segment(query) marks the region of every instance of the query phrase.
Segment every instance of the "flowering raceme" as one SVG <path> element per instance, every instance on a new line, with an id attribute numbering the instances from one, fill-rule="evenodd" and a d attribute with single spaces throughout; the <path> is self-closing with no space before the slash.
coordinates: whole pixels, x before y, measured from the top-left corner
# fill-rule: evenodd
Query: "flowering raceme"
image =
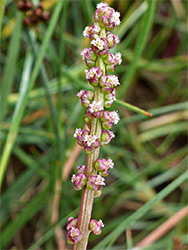
<path id="1" fill-rule="evenodd" d="M 74 249 L 85 250 L 87 247 L 89 233 L 92 232 L 97 235 L 101 233 L 101 229 L 104 225 L 101 220 L 97 221 L 93 219 L 91 221 L 91 215 L 94 198 L 100 196 L 102 192 L 102 188 L 105 184 L 105 180 L 104 177 L 108 176 L 109 170 L 113 168 L 114 164 L 110 158 L 106 159 L 103 158 L 99 159 L 99 154 L 100 146 L 104 146 L 110 143 L 111 139 L 115 137 L 114 133 L 110 129 L 119 122 L 119 116 L 117 111 L 108 111 L 104 108 L 110 108 L 115 100 L 115 88 L 120 85 L 118 77 L 109 73 L 114 71 L 116 65 L 121 64 L 121 53 L 112 54 L 109 50 L 119 43 L 119 38 L 111 32 L 114 28 L 120 24 L 120 13 L 109 7 L 107 3 L 98 3 L 94 18 L 94 23 L 91 27 L 87 26 L 83 32 L 83 36 L 90 39 L 91 48 L 86 48 L 80 53 L 88 68 L 85 71 L 86 78 L 94 90 L 81 90 L 77 95 L 81 100 L 81 105 L 87 109 L 84 121 L 88 128 L 89 129 L 82 129 L 78 128 L 75 130 L 74 137 L 79 145 L 82 146 L 86 154 L 86 160 L 85 165 L 77 167 L 77 173 L 72 176 L 72 180 L 75 190 L 82 190 L 82 199 L 78 219 L 69 218 L 67 226 L 68 233 L 67 238 L 68 243 L 74 244 Z"/>

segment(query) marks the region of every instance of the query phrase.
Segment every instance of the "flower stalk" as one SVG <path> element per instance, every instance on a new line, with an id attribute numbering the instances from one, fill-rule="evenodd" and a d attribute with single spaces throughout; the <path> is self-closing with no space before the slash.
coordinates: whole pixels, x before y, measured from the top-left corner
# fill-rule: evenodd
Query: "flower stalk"
<path id="1" fill-rule="evenodd" d="M 111 159 L 99 159 L 100 146 L 108 145 L 115 135 L 109 129 L 119 122 L 119 117 L 117 111 L 106 111 L 105 108 L 111 107 L 115 98 L 115 88 L 120 84 L 118 78 L 114 75 L 109 75 L 108 72 L 113 72 L 116 65 L 121 63 L 121 54 L 119 53 L 113 54 L 109 52 L 109 49 L 114 47 L 119 41 L 118 37 L 110 32 L 115 26 L 120 24 L 119 13 L 105 3 L 99 3 L 94 17 L 95 23 L 90 27 L 86 27 L 83 33 L 84 36 L 90 39 L 91 48 L 87 48 L 82 51 L 81 54 L 88 68 L 85 72 L 87 81 L 94 87 L 94 91 L 86 90 L 81 90 L 77 95 L 81 100 L 82 106 L 87 108 L 86 114 L 84 120 L 88 127 L 88 130 L 76 129 L 74 136 L 77 140 L 78 144 L 82 146 L 87 155 L 86 158 L 85 165 L 79 166 L 76 175 L 73 175 L 72 180 L 75 190 L 82 190 L 82 196 L 78 219 L 70 218 L 67 225 L 68 234 L 67 235 L 67 242 L 74 245 L 74 250 L 85 250 L 87 246 L 89 234 L 92 232 L 97 235 L 101 233 L 101 229 L 104 225 L 101 220 L 97 221 L 93 219 L 91 221 L 91 216 L 94 198 L 100 196 L 102 192 L 102 186 L 105 185 L 105 181 L 104 177 L 106 177 L 110 168 L 113 168 L 113 163 Z"/>

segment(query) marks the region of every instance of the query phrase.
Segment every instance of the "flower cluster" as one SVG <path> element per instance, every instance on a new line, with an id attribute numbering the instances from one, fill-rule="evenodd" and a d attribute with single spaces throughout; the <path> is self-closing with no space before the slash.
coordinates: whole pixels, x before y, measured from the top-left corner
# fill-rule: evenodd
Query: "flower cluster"
<path id="1" fill-rule="evenodd" d="M 80 146 L 83 146 L 84 151 L 89 155 L 90 154 L 94 152 L 94 150 L 100 146 L 100 142 L 98 138 L 96 137 L 98 136 L 93 135 L 93 136 L 90 134 L 88 130 L 84 129 L 83 130 L 81 129 L 76 129 L 75 134 L 74 132 L 74 137 L 77 138 L 77 141 Z"/>
<path id="2" fill-rule="evenodd" d="M 67 242 L 70 244 L 74 244 L 80 241 L 82 238 L 83 237 L 81 232 L 80 231 L 77 227 L 78 221 L 78 219 L 73 219 L 75 218 L 71 217 L 68 220 L 67 226 L 66 228 L 68 232 L 67 235 Z"/>
<path id="3" fill-rule="evenodd" d="M 97 221 L 93 219 L 90 221 L 89 228 L 93 233 L 93 234 L 97 235 L 101 234 L 101 227 L 104 227 L 104 225 L 102 221 L 102 220 Z"/>
<path id="4" fill-rule="evenodd" d="M 80 241 L 83 237 L 82 233 L 81 232 L 77 227 L 78 223 L 78 219 L 76 218 L 70 217 L 68 220 L 67 226 L 66 228 L 68 232 L 67 235 L 67 242 L 70 244 L 74 244 Z M 104 227 L 102 220 L 97 221 L 93 219 L 92 219 L 89 224 L 89 230 L 93 232 L 93 234 L 97 235 L 101 234 L 101 228 Z"/>
<path id="5" fill-rule="evenodd" d="M 112 54 L 109 50 L 119 43 L 119 38 L 111 32 L 115 28 L 113 27 L 120 25 L 119 12 L 117 12 L 106 3 L 97 4 L 97 9 L 94 16 L 94 23 L 91 27 L 87 26 L 83 32 L 83 36 L 90 39 L 91 48 L 86 48 L 80 53 L 88 68 L 85 71 L 86 78 L 91 86 L 94 87 L 94 91 L 90 90 L 81 90 L 77 95 L 81 100 L 81 105 L 87 109 L 84 120 L 89 129 L 83 129 L 77 128 L 74 134 L 78 144 L 83 147 L 84 150 L 92 160 L 90 162 L 88 157 L 86 163 L 87 164 L 77 167 L 77 173 L 72 176 L 72 180 L 75 190 L 92 190 L 94 197 L 100 196 L 102 188 L 105 184 L 105 180 L 104 177 L 108 176 L 109 170 L 113 168 L 114 164 L 110 158 L 106 159 L 102 158 L 98 160 L 98 153 L 94 154 L 92 153 L 99 152 L 99 147 L 110 143 L 111 139 L 115 137 L 114 133 L 110 129 L 119 122 L 119 116 L 117 111 L 108 111 L 104 108 L 110 108 L 115 100 L 115 88 L 120 85 L 120 83 L 117 76 L 110 73 L 114 71 L 116 65 L 121 64 L 121 53 Z M 81 233 L 77 227 L 77 220 L 71 217 L 68 222 L 67 231 L 68 229 L 68 234 L 67 238 L 70 243 L 74 243 L 84 237 L 84 232 Z M 89 224 L 88 230 L 97 235 L 101 233 L 101 229 L 104 225 L 101 220 L 97 221 L 92 219 Z M 88 167 L 92 162 L 92 166 Z"/>
<path id="6" fill-rule="evenodd" d="M 109 158 L 107 160 L 103 158 L 99 159 L 95 162 L 95 168 L 99 173 L 100 175 L 105 177 L 109 175 L 108 174 L 109 169 L 112 169 L 114 165 L 113 161 Z"/>

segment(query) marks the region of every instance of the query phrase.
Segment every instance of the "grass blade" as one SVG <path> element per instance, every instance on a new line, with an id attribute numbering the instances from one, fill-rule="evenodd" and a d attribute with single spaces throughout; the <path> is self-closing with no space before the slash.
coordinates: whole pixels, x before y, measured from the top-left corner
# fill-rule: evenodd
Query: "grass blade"
<path id="1" fill-rule="evenodd" d="M 62 227 L 66 224 L 68 219 L 70 216 L 70 214 L 68 215 L 61 220 L 52 228 L 37 241 L 29 248 L 27 249 L 30 250 L 34 250 L 36 249 L 43 244 L 52 237 L 53 237 L 55 233 L 55 229 L 58 227 Z M 79 212 L 78 208 L 76 209 L 75 210 L 71 212 L 71 216 L 75 216 L 78 215 L 78 210 Z"/>
<path id="2" fill-rule="evenodd" d="M 54 30 L 54 28 L 58 20 L 59 15 L 62 7 L 63 5 L 63 1 L 59 1 L 57 4 L 52 16 L 52 17 L 41 47 L 40 52 L 36 61 L 30 80 L 28 82 L 28 77 L 26 81 L 25 82 L 25 78 L 23 78 L 25 85 L 24 94 L 19 98 L 19 102 L 17 103 L 16 108 L 14 113 L 10 131 L 9 132 L 4 149 L 2 157 L 0 164 L 0 187 L 1 187 L 8 160 L 9 160 L 10 154 L 16 138 L 18 131 L 23 115 L 27 102 L 29 93 L 33 86 L 40 70 L 41 64 L 44 57 L 50 40 Z M 27 78 L 29 75 L 30 72 L 27 72 Z"/>
<path id="3" fill-rule="evenodd" d="M 9 47 L 7 59 L 5 68 L 3 74 L 4 75 L 2 83 L 1 92 L 1 96 L 0 115 L 0 122 L 3 120 L 6 113 L 7 102 L 8 100 L 8 95 L 9 95 L 11 91 L 15 73 L 17 67 L 16 63 L 19 52 L 20 43 L 20 39 L 22 23 L 22 16 L 20 12 L 17 12 L 16 19 L 16 25 L 13 33 L 11 39 Z"/>
<path id="4" fill-rule="evenodd" d="M 147 4 L 148 3 L 144 2 L 128 17 L 128 20 L 126 16 L 123 20 L 122 19 L 121 25 L 118 30 L 117 33 L 117 35 L 120 37 L 118 38 L 122 38 L 125 34 L 129 28 L 133 26 L 139 18 L 143 15 L 147 8 Z"/>
<path id="5" fill-rule="evenodd" d="M 0 6 L 0 35 L 1 33 L 2 22 L 3 18 L 5 9 L 5 0 L 2 0 Z"/>
<path id="6" fill-rule="evenodd" d="M 153 199 L 148 202 L 134 213 L 123 221 L 118 227 L 114 230 L 104 239 L 96 246 L 93 249 L 93 250 L 102 249 L 105 247 L 105 249 L 109 249 L 109 247 L 113 244 L 119 235 L 133 222 L 139 219 L 140 218 L 147 212 L 152 208 L 152 206 L 163 199 L 174 190 L 183 182 L 188 178 L 188 172 L 186 172 L 181 175 L 170 184 L 157 194 Z M 108 247 L 108 248 L 106 248 L 107 244 L 109 244 Z"/>
<path id="7" fill-rule="evenodd" d="M 148 3 L 148 7 L 146 13 L 145 13 L 142 25 L 143 25 L 141 31 L 140 31 L 136 46 L 134 57 L 132 62 L 130 66 L 126 76 L 122 83 L 121 90 L 118 94 L 118 98 L 122 98 L 125 93 L 136 70 L 137 66 L 137 61 L 139 58 L 146 44 L 146 43 L 149 33 L 151 27 L 153 22 L 154 13 L 156 2 L 157 1 L 149 0 Z"/>
<path id="8" fill-rule="evenodd" d="M 120 100 L 116 100 L 116 103 L 124 107 L 125 108 L 138 113 L 143 114 L 146 116 L 152 117 L 152 114 L 135 106 L 128 103 Z"/>
<path id="9" fill-rule="evenodd" d="M 1 245 L 2 249 L 5 249 L 8 244 L 11 240 L 17 231 L 21 229 L 25 223 L 35 215 L 41 208 L 45 206 L 45 201 L 47 197 L 45 191 L 44 191 L 40 193 L 24 208 L 20 214 L 18 214 L 16 218 L 10 223 L 8 225 L 1 234 Z"/>
<path id="10" fill-rule="evenodd" d="M 29 76 L 31 71 L 33 60 L 33 59 L 30 53 L 26 56 L 26 58 L 23 73 L 21 82 L 20 95 L 19 101 L 18 101 L 13 115 L 11 127 L 8 134 L 4 148 L 0 164 L 0 188 L 1 186 L 3 181 L 3 177 L 6 169 L 7 164 L 13 145 L 16 139 L 17 134 L 19 125 L 21 119 L 20 114 L 20 110 L 22 106 L 23 101 L 29 80 Z"/>

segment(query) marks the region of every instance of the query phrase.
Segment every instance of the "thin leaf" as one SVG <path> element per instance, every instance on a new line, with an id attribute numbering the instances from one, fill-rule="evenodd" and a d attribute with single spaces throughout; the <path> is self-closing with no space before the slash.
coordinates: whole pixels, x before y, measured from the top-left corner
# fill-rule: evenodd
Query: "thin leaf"
<path id="1" fill-rule="evenodd" d="M 63 1 L 59 1 L 56 6 L 49 24 L 49 26 L 47 30 L 37 59 L 32 73 L 30 78 L 28 82 L 28 74 L 30 71 L 25 73 L 27 77 L 26 81 L 25 78 L 24 80 L 25 74 L 23 74 L 23 80 L 25 84 L 24 94 L 22 89 L 22 94 L 19 99 L 19 101 L 16 106 L 12 121 L 11 128 L 10 130 L 4 147 L 3 154 L 0 164 L 0 187 L 1 187 L 3 180 L 4 175 L 10 155 L 13 146 L 17 135 L 20 123 L 22 119 L 23 115 L 27 102 L 29 93 L 33 86 L 40 70 L 40 68 L 42 61 L 44 57 L 50 40 L 54 30 L 54 28 L 58 20 L 59 15 L 62 7 L 63 5 Z"/>
<path id="2" fill-rule="evenodd" d="M 20 41 L 22 22 L 22 14 L 19 12 L 17 12 L 16 19 L 16 25 L 13 33 L 11 39 L 8 50 L 8 54 L 6 62 L 6 65 L 3 74 L 4 77 L 3 78 L 1 90 L 1 96 L 0 115 L 0 122 L 3 121 L 4 117 L 6 114 L 6 110 L 7 106 L 8 96 L 10 93 L 11 92 L 14 79 L 14 76 L 17 68 L 17 64 L 16 63 L 19 52 L 20 45 Z"/>
<path id="3" fill-rule="evenodd" d="M 126 102 L 120 100 L 116 100 L 116 103 L 119 104 L 119 105 L 124 107 L 125 108 L 138 113 L 143 114 L 146 116 L 151 117 L 152 117 L 152 114 L 137 107 Z"/>
<path id="4" fill-rule="evenodd" d="M 43 191 L 36 196 L 21 212 L 21 213 L 17 215 L 15 219 L 10 223 L 8 225 L 3 231 L 1 234 L 1 245 L 2 249 L 6 249 L 6 248 L 8 244 L 11 240 L 17 231 L 19 231 L 26 223 L 28 221 L 39 211 L 41 210 L 41 208 L 45 206 L 45 201 L 47 200 L 46 191 L 45 192 Z"/>
<path id="5" fill-rule="evenodd" d="M 110 246 L 114 243 L 117 238 L 125 229 L 131 225 L 131 223 L 139 219 L 140 218 L 150 210 L 154 204 L 155 204 L 163 199 L 174 190 L 182 183 L 188 178 L 188 172 L 186 172 L 181 175 L 170 184 L 161 191 L 152 199 L 134 213 L 126 219 L 114 230 L 96 246 L 92 249 L 94 250 L 106 248 L 105 249 L 110 249 Z M 108 244 L 108 248 L 105 247 L 107 247 Z"/>
<path id="6" fill-rule="evenodd" d="M 137 67 L 137 62 L 146 44 L 150 29 L 152 25 L 154 16 L 154 12 L 156 3 L 156 1 L 150 0 L 148 2 L 147 0 L 148 7 L 143 20 L 142 27 L 139 33 L 139 36 L 137 42 L 135 51 L 134 58 L 124 79 L 121 86 L 121 90 L 118 95 L 118 99 L 119 97 L 121 99 L 125 93 L 125 92 L 129 86 L 130 83 L 132 78 L 133 77 Z"/>

